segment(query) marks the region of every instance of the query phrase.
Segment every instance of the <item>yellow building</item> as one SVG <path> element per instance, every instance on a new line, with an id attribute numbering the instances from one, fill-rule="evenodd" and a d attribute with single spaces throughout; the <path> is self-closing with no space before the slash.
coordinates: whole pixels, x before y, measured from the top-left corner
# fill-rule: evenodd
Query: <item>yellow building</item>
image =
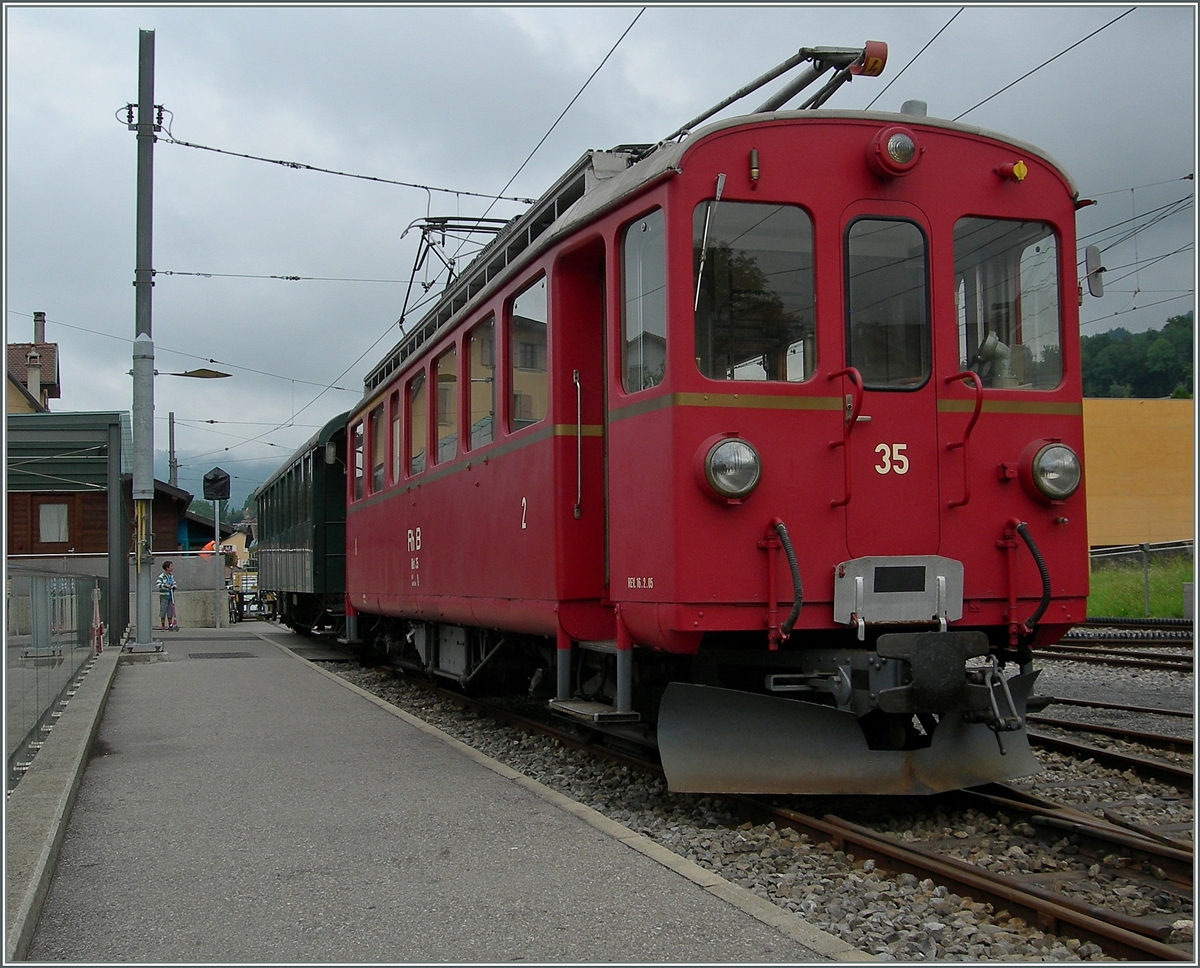
<path id="1" fill-rule="evenodd" d="M 1160 399 L 1096 399 L 1083 400 L 1089 545 L 1093 546 L 1163 542 L 1192 539 L 1195 527 L 1195 495 L 1194 402 L 1190 400 Z"/>

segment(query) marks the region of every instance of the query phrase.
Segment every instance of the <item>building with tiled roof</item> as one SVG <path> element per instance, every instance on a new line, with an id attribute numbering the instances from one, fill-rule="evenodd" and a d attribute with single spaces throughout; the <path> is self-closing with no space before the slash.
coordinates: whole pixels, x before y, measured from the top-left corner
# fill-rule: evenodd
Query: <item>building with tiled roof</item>
<path id="1" fill-rule="evenodd" d="M 45 342 L 45 312 L 34 312 L 34 341 L 25 343 L 8 343 L 6 349 L 7 386 L 6 391 L 6 412 L 44 412 L 49 410 L 49 400 L 61 398 L 58 343 Z M 38 365 L 38 373 L 31 374 L 34 364 Z"/>

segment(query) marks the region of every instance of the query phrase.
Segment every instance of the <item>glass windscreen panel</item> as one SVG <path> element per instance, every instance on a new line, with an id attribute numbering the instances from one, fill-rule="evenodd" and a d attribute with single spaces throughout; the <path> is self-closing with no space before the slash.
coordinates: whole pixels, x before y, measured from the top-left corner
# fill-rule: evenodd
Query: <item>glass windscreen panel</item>
<path id="1" fill-rule="evenodd" d="M 457 453 L 458 394 L 457 375 L 457 348 L 453 348 L 438 358 L 435 367 L 437 386 L 436 408 L 437 418 L 437 451 L 436 462 L 440 463 L 453 459 Z"/>
<path id="2" fill-rule="evenodd" d="M 494 316 L 489 318 L 471 330 L 466 339 L 467 365 L 470 382 L 470 445 L 472 449 L 491 442 L 494 436 L 495 392 L 495 333 Z"/>
<path id="3" fill-rule="evenodd" d="M 407 401 L 409 417 L 408 466 L 409 475 L 417 474 L 425 470 L 425 452 L 427 437 L 427 409 L 426 402 L 425 373 L 421 372 L 407 384 Z"/>
<path id="4" fill-rule="evenodd" d="M 1061 318 L 1057 242 L 1051 226 L 1041 222 L 968 217 L 957 221 L 954 233 L 955 287 L 960 367 L 977 371 L 985 388 L 1049 390 L 1058 386 L 1062 378 Z"/>
<path id="5" fill-rule="evenodd" d="M 708 200 L 697 206 L 693 214 L 694 269 L 697 289 L 695 295 L 695 357 L 700 372 L 710 379 L 799 382 L 811 378 L 816 366 L 813 273 L 813 230 L 808 213 L 795 206 Z"/>
<path id="6" fill-rule="evenodd" d="M 664 378 L 666 358 L 666 314 L 665 291 L 666 256 L 664 217 L 660 208 L 628 225 L 622 237 L 622 359 L 623 387 L 627 393 L 658 386 Z"/>
<path id="7" fill-rule="evenodd" d="M 512 401 L 510 416 L 510 430 L 515 431 L 531 425 L 543 419 L 547 412 L 547 298 L 546 279 L 543 277 L 516 297 L 511 308 L 509 370 Z"/>
<path id="8" fill-rule="evenodd" d="M 865 218 L 850 224 L 846 244 L 848 329 L 847 334 L 847 364 L 858 369 L 866 387 L 878 389 L 916 389 L 924 384 L 930 375 L 930 323 L 927 292 L 927 254 L 925 236 L 917 225 L 908 221 Z"/>

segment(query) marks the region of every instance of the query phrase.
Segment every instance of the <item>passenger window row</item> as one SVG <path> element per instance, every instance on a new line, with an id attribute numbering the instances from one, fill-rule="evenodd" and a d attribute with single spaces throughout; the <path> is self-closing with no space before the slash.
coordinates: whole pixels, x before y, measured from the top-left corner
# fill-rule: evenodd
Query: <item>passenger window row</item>
<path id="1" fill-rule="evenodd" d="M 458 456 L 461 424 L 464 451 L 473 451 L 494 441 L 497 412 L 496 325 L 494 313 L 469 329 L 462 341 L 462 379 L 468 386 L 460 388 L 459 346 L 457 342 L 407 379 L 402 390 L 395 390 L 353 426 L 350 436 L 353 465 L 352 500 L 358 500 L 422 473 L 429 464 L 444 464 Z M 507 385 L 509 389 L 508 428 L 510 434 L 542 421 L 548 412 L 547 329 L 548 314 L 546 277 L 542 276 L 513 299 L 508 317 Z M 434 389 L 426 389 L 431 378 Z"/>
<path id="2" fill-rule="evenodd" d="M 693 211 L 694 353 L 699 374 L 712 380 L 804 383 L 817 371 L 812 217 L 800 206 L 713 200 L 701 202 Z M 1060 293 L 1055 235 L 1050 224 L 964 216 L 954 226 L 955 292 L 960 369 L 978 372 L 984 388 L 1045 390 L 1058 386 L 1062 378 Z M 493 441 L 497 414 L 496 322 L 490 314 L 463 337 L 461 369 L 457 343 L 419 370 L 351 430 L 354 500 L 458 457 L 460 429 L 466 453 Z M 922 228 L 908 219 L 866 216 L 853 220 L 844 233 L 846 361 L 859 370 L 868 389 L 914 390 L 926 384 L 932 369 L 928 277 L 928 241 Z M 665 213 L 658 207 L 627 224 L 621 235 L 621 382 L 626 393 L 636 393 L 663 383 L 667 362 Z M 544 274 L 513 298 L 507 317 L 507 432 L 514 433 L 542 421 L 548 412 L 547 332 L 547 283 Z"/>

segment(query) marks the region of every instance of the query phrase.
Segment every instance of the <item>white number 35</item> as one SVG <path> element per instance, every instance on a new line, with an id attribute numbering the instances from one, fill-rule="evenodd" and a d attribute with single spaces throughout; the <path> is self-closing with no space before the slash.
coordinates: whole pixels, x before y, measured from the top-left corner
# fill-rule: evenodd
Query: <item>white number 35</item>
<path id="1" fill-rule="evenodd" d="M 874 467 L 877 473 L 884 475 L 893 472 L 899 475 L 905 475 L 909 469 L 909 461 L 904 452 L 908 445 L 904 443 L 897 443 L 893 444 L 881 443 L 875 448 L 875 452 L 880 456 L 880 463 Z"/>

